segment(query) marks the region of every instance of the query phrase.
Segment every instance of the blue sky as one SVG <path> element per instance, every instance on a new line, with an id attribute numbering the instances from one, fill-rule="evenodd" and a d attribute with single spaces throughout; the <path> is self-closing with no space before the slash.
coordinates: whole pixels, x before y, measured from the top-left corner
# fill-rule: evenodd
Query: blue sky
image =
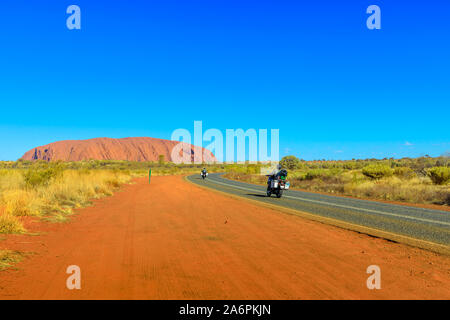
<path id="1" fill-rule="evenodd" d="M 87 1 L 5 0 L 0 7 L 0 160 L 14 160 L 33 147 L 60 140 L 103 137 L 149 136 L 169 139 L 173 130 L 180 128 L 193 129 L 193 120 L 202 120 L 205 129 L 280 128 L 280 155 L 293 154 L 305 159 L 328 159 L 375 158 L 429 155 L 436 156 L 450 150 L 450 18 L 450 2 L 446 0 L 412 1 L 242 1 Z M 81 7 L 81 30 L 68 30 L 66 26 L 66 7 L 75 3 Z M 365 9 L 373 3 L 381 8 L 381 30 L 367 30 Z"/>

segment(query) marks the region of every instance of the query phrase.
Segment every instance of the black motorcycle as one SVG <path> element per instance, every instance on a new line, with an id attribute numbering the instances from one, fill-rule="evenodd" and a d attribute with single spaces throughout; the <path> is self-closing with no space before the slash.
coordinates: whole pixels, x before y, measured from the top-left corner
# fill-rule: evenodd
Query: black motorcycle
<path id="1" fill-rule="evenodd" d="M 209 174 L 205 171 L 202 171 L 201 174 L 203 181 L 208 175 Z"/>
<path id="2" fill-rule="evenodd" d="M 281 171 L 274 175 L 267 175 L 268 177 L 267 196 L 269 197 L 273 194 L 275 194 L 278 199 L 282 196 L 284 190 L 288 190 L 290 186 L 290 183 L 286 180 L 287 178 L 287 171 L 285 170 L 281 170 Z"/>

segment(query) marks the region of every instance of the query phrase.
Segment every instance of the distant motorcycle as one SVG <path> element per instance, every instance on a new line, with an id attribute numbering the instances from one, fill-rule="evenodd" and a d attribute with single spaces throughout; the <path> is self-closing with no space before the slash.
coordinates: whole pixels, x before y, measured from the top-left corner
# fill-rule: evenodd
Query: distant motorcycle
<path id="1" fill-rule="evenodd" d="M 203 181 L 208 175 L 208 173 L 204 171 L 202 171 L 201 174 Z"/>
<path id="2" fill-rule="evenodd" d="M 282 196 L 284 190 L 288 190 L 290 187 L 290 183 L 286 180 L 287 176 L 287 171 L 285 170 L 281 170 L 281 171 L 274 175 L 267 175 L 268 177 L 267 196 L 269 197 L 273 194 L 275 194 L 278 199 Z"/>

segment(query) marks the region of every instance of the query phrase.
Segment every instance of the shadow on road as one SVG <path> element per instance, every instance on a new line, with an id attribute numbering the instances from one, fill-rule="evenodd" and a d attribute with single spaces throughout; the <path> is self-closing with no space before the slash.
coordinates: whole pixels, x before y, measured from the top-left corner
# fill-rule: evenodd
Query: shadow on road
<path id="1" fill-rule="evenodd" d="M 245 195 L 257 197 L 262 197 L 266 198 L 267 196 L 264 194 L 257 194 L 253 193 L 249 193 Z"/>

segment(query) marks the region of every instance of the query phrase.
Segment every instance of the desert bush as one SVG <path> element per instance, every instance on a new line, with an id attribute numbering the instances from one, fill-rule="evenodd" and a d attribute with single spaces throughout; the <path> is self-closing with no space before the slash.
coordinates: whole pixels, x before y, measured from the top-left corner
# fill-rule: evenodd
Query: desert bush
<path id="1" fill-rule="evenodd" d="M 322 169 L 314 169 L 312 170 L 308 170 L 305 175 L 305 180 L 311 180 L 323 177 L 326 175 L 325 171 Z"/>
<path id="2" fill-rule="evenodd" d="M 413 178 L 415 175 L 416 177 L 414 170 L 408 167 L 396 167 L 394 170 L 393 174 L 396 176 L 408 179 Z"/>
<path id="3" fill-rule="evenodd" d="M 349 161 L 342 164 L 342 166 L 343 168 L 348 170 L 352 170 L 360 168 L 360 164 L 359 166 L 358 162 L 354 161 Z"/>
<path id="4" fill-rule="evenodd" d="M 280 165 L 284 168 L 291 170 L 297 169 L 299 168 L 301 164 L 300 160 L 296 157 L 292 155 L 288 156 L 286 156 L 281 159 L 280 161 Z"/>
<path id="5" fill-rule="evenodd" d="M 433 167 L 431 168 L 426 170 L 427 174 L 433 182 L 434 183 L 440 185 L 446 184 L 446 183 L 450 182 L 450 167 Z"/>
<path id="6" fill-rule="evenodd" d="M 364 198 L 381 199 L 386 200 L 401 201 L 415 203 L 430 203 L 443 205 L 448 203 L 447 199 L 450 193 L 447 189 L 437 186 L 424 184 L 421 178 L 413 178 L 406 181 L 395 177 L 381 180 L 376 182 L 374 181 L 368 181 L 358 184 L 345 184 L 345 194 Z"/>
<path id="7" fill-rule="evenodd" d="M 51 167 L 44 169 L 39 169 L 31 168 L 24 172 L 23 175 L 24 181 L 27 187 L 32 188 L 39 186 L 45 186 L 49 184 L 51 180 L 61 176 L 63 171 L 61 167 L 55 166 L 56 167 Z"/>
<path id="8" fill-rule="evenodd" d="M 246 173 L 249 174 L 259 174 L 260 172 L 260 166 L 256 164 L 250 164 L 246 166 L 248 167 L 247 168 Z"/>
<path id="9" fill-rule="evenodd" d="M 41 216 L 54 221 L 62 221 L 67 219 L 67 215 L 71 213 L 73 208 L 83 207 L 90 203 L 90 199 L 99 198 L 110 195 L 122 184 L 129 181 L 132 177 L 129 171 L 125 173 L 117 170 L 63 170 L 56 166 L 43 167 L 38 169 L 34 166 L 28 169 L 9 169 L 7 174 L 0 172 L 0 207 L 1 211 L 0 224 L 0 233 L 23 232 L 23 226 L 16 216 Z"/>
<path id="10" fill-rule="evenodd" d="M 19 189 L 23 188 L 24 183 L 23 178 L 23 176 L 19 170 L 3 169 L 4 170 L 0 170 L 0 192 L 6 190 L 10 190 Z"/>
<path id="11" fill-rule="evenodd" d="M 39 215 L 35 208 L 36 201 L 36 197 L 34 192 L 26 190 L 18 189 L 13 190 L 7 190 L 3 192 L 1 196 L 0 203 L 4 209 L 6 213 L 15 216 L 24 216 Z"/>
<path id="12" fill-rule="evenodd" d="M 159 155 L 158 158 L 158 163 L 159 165 L 163 165 L 165 163 L 165 159 L 164 155 Z"/>
<path id="13" fill-rule="evenodd" d="M 384 177 L 388 177 L 393 175 L 393 171 L 390 166 L 382 164 L 373 164 L 367 166 L 362 169 L 362 173 L 366 176 L 373 179 L 380 179 Z"/>
<path id="14" fill-rule="evenodd" d="M 308 180 L 320 179 L 328 182 L 333 183 L 338 179 L 342 172 L 342 169 L 338 168 L 332 168 L 330 169 L 313 169 L 307 170 L 303 175 L 295 176 L 299 178 L 299 179 Z"/>
<path id="15" fill-rule="evenodd" d="M 0 233 L 8 234 L 13 233 L 21 233 L 25 231 L 25 229 L 22 224 L 20 220 L 16 217 L 10 214 L 8 214 L 4 212 L 0 212 Z"/>

